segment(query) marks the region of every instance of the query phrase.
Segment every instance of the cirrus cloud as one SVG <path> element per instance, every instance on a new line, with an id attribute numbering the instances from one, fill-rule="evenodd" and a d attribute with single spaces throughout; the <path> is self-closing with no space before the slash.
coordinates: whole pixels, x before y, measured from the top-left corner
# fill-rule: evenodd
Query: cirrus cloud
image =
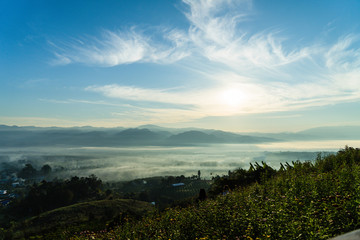
<path id="1" fill-rule="evenodd" d="M 303 108 L 360 100 L 360 88 L 358 82 L 360 78 L 360 60 L 359 37 L 353 34 L 341 36 L 335 42 L 315 43 L 308 45 L 300 45 L 292 49 L 286 44 L 289 39 L 279 30 L 265 29 L 259 32 L 251 33 L 245 30 L 244 25 L 249 23 L 252 5 L 250 1 L 215 0 L 211 1 L 200 0 L 196 1 L 182 0 L 187 7 L 184 14 L 189 24 L 187 29 L 163 29 L 155 33 L 160 36 L 161 41 L 157 41 L 143 31 L 135 27 L 125 31 L 114 31 L 104 30 L 102 36 L 85 41 L 77 41 L 63 45 L 55 53 L 58 64 L 80 63 L 108 67 L 141 62 L 169 64 L 182 60 L 182 64 L 191 70 L 208 78 L 208 83 L 200 89 L 187 88 L 181 91 L 158 88 L 135 87 L 136 83 L 131 86 L 115 84 L 89 86 L 84 90 L 101 94 L 105 97 L 140 102 L 153 102 L 171 104 L 173 119 L 210 116 L 224 116 L 237 114 L 279 111 L 290 111 Z M 157 108 L 150 108 L 149 112 L 142 109 L 143 114 L 156 115 L 163 117 L 166 112 Z M 222 97 L 224 93 L 229 93 L 229 89 L 234 89 L 238 96 L 234 96 L 233 103 Z"/>

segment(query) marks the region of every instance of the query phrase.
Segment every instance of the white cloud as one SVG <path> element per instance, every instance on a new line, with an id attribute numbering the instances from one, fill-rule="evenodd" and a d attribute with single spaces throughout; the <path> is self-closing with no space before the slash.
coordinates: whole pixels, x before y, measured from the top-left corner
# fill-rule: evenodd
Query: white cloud
<path id="1" fill-rule="evenodd" d="M 182 0 L 190 9 L 184 13 L 190 23 L 187 30 L 172 29 L 155 32 L 160 36 L 161 41 L 156 41 L 134 27 L 126 31 L 113 31 L 105 30 L 100 38 L 91 38 L 87 40 L 76 40 L 61 47 L 56 46 L 57 50 L 54 54 L 57 58 L 51 63 L 56 64 L 67 64 L 75 62 L 109 67 L 124 64 L 139 62 L 172 63 L 192 55 L 204 57 L 211 61 L 221 63 L 233 67 L 245 69 L 252 67 L 260 67 L 269 68 L 290 63 L 309 56 L 309 47 L 285 51 L 283 47 L 283 38 L 277 37 L 275 31 L 267 31 L 251 34 L 243 30 L 241 26 L 251 11 L 251 0 L 245 0 L 236 1 L 226 0 L 198 1 Z"/>
<path id="2" fill-rule="evenodd" d="M 164 124 L 173 123 L 186 122 L 208 116 L 200 111 L 186 110 L 187 109 L 158 108 L 133 108 L 126 111 L 112 112 L 112 116 L 116 117 L 122 120 L 136 125 L 149 124 Z"/>
<path id="3" fill-rule="evenodd" d="M 167 109 L 171 108 L 175 108 L 179 109 L 183 108 L 194 111 L 205 112 L 209 112 L 209 108 L 217 106 L 219 101 L 221 97 L 218 91 L 220 89 L 215 89 L 211 88 L 207 89 L 179 90 L 175 89 L 149 89 L 130 86 L 124 86 L 113 84 L 112 85 L 96 86 L 90 86 L 84 89 L 87 91 L 96 92 L 110 98 L 120 99 L 133 101 L 138 102 L 147 102 L 171 104 L 171 107 L 163 107 Z"/>
<path id="4" fill-rule="evenodd" d="M 164 37 L 171 43 L 167 44 L 162 44 L 156 43 L 150 38 L 145 36 L 134 28 L 127 31 L 119 31 L 115 32 L 107 30 L 103 31 L 101 38 L 94 38 L 85 42 L 81 41 L 77 41 L 70 43 L 55 52 L 56 59 L 51 62 L 54 64 L 67 64 L 75 62 L 93 65 L 98 65 L 107 67 L 138 62 L 171 63 L 179 60 L 189 55 L 189 52 L 181 49 L 186 44 L 186 40 L 183 40 L 181 32 L 174 30 L 168 33 Z"/>
<path id="5" fill-rule="evenodd" d="M 255 33 L 246 32 L 243 26 L 249 22 L 248 17 L 251 12 L 251 1 L 213 0 L 182 0 L 188 8 L 184 13 L 189 23 L 188 29 L 163 29 L 160 33 L 161 42 L 155 40 L 136 28 L 125 31 L 104 31 L 102 36 L 91 40 L 77 41 L 59 49 L 56 53 L 58 65 L 76 62 L 107 67 L 138 62 L 173 63 L 187 57 L 183 64 L 189 69 L 208 78 L 210 82 L 201 89 L 176 90 L 156 88 L 151 89 L 139 87 L 118 85 L 90 86 L 85 90 L 98 93 L 106 97 L 131 101 L 164 103 L 173 104 L 172 108 L 142 108 L 132 112 L 136 116 L 145 115 L 154 120 L 171 117 L 173 120 L 197 118 L 207 116 L 222 116 L 238 114 L 278 111 L 288 111 L 343 102 L 360 100 L 360 50 L 357 46 L 360 37 L 351 34 L 340 38 L 334 43 L 319 43 L 291 48 L 286 44 L 288 40 L 280 30 L 265 30 Z M 223 97 L 231 92 L 233 97 Z M 186 109 L 180 109 L 180 105 L 187 106 Z M 115 116 L 123 113 L 118 113 L 114 112 Z"/>
<path id="6" fill-rule="evenodd" d="M 105 122 L 99 122 L 93 121 L 91 122 L 95 124 L 88 124 L 82 120 L 77 120 L 62 119 L 58 117 L 56 118 L 46 117 L 28 116 L 30 117 L 0 116 L 0 121 L 4 124 L 8 125 L 27 126 L 51 127 L 53 126 L 62 127 L 85 126 L 83 125 L 102 126 L 107 126 L 105 125 L 100 125 Z"/>
<path id="7" fill-rule="evenodd" d="M 55 59 L 51 60 L 51 65 L 66 65 L 71 63 L 72 62 L 70 58 L 64 55 L 58 54 L 60 53 L 55 52 L 54 55 L 55 55 Z"/>
<path id="8" fill-rule="evenodd" d="M 50 103 L 65 104 L 72 104 L 77 103 L 84 104 L 101 105 L 117 107 L 133 107 L 132 105 L 126 104 L 113 103 L 104 101 L 103 100 L 99 101 L 88 100 L 80 99 L 68 99 L 64 100 L 50 99 L 45 99 L 41 98 L 37 100 Z"/>
<path id="9" fill-rule="evenodd" d="M 326 67 L 331 71 L 350 71 L 356 69 L 360 67 L 360 48 L 351 48 L 354 43 L 359 41 L 359 36 L 352 35 L 350 34 L 340 38 L 338 42 L 332 46 L 325 54 L 326 62 Z"/>
<path id="10" fill-rule="evenodd" d="M 248 15 L 251 6 L 250 1 L 196 1 L 184 0 L 185 3 L 189 5 L 190 10 L 186 15 L 191 24 L 189 31 L 189 37 L 203 56 L 213 61 L 219 62 L 234 67 L 244 69 L 251 67 L 260 67 L 271 68 L 296 61 L 309 55 L 307 47 L 302 48 L 289 51 L 285 51 L 282 46 L 283 39 L 275 36 L 273 32 L 268 32 L 264 31 L 252 35 L 241 29 L 241 25 Z"/>

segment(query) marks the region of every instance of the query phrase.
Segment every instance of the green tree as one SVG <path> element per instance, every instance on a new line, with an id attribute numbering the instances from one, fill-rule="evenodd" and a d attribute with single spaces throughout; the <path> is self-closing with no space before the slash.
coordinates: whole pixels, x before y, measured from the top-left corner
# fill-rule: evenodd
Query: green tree
<path id="1" fill-rule="evenodd" d="M 28 178 L 32 178 L 36 176 L 37 174 L 37 172 L 35 168 L 33 168 L 33 166 L 29 163 L 27 164 L 26 164 L 24 168 L 17 174 L 18 176 L 18 177 L 26 179 Z"/>
<path id="2" fill-rule="evenodd" d="M 46 164 L 44 165 L 43 165 L 40 171 L 42 175 L 46 176 L 50 174 L 52 172 L 52 168 L 47 164 Z"/>

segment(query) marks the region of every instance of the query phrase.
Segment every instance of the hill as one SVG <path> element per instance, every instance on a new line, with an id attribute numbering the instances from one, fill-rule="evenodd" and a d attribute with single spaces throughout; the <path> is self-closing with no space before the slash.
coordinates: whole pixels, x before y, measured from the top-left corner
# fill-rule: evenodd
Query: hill
<path id="1" fill-rule="evenodd" d="M 266 163 L 251 165 L 248 170 L 240 169 L 225 176 L 215 180 L 215 192 L 220 190 L 221 194 L 207 200 L 199 202 L 185 208 L 173 208 L 161 213 L 149 216 L 139 221 L 123 223 L 111 232 L 100 232 L 81 236 L 77 234 L 70 239 L 88 239 L 90 235 L 97 239 L 253 239 L 327 239 L 351 231 L 360 227 L 360 211 L 359 207 L 360 197 L 360 149 L 346 147 L 335 155 L 319 156 L 312 162 L 295 162 L 281 166 L 279 170 L 272 169 Z M 239 186 L 233 188 L 229 187 L 230 182 L 233 186 Z"/>
<path id="2" fill-rule="evenodd" d="M 113 200 L 103 200 L 80 203 L 56 209 L 51 211 L 45 212 L 35 217 L 29 218 L 18 224 L 11 229 L 13 233 L 11 238 L 18 239 L 24 237 L 39 235 L 48 235 L 50 239 L 53 236 L 60 234 L 66 229 L 67 231 L 84 230 L 89 230 L 89 225 L 96 229 L 103 229 L 107 227 L 106 224 L 116 219 L 121 222 L 121 218 L 138 218 L 154 210 L 153 206 L 146 202 L 127 199 L 115 199 Z"/>
<path id="3" fill-rule="evenodd" d="M 191 128 L 167 128 L 154 125 L 143 125 L 136 128 L 124 128 L 120 127 L 114 128 L 97 128 L 88 126 L 80 127 L 63 128 L 57 127 L 48 127 L 44 128 L 28 126 L 24 127 L 0 125 L 0 145 L 4 147 L 52 146 L 94 146 L 105 147 L 128 146 L 157 146 L 178 145 L 217 144 L 252 144 L 283 141 L 305 141 L 328 140 L 360 140 L 360 126 L 332 126 L 307 129 L 302 131 L 294 132 L 264 133 L 255 132 L 249 133 L 235 133 L 211 129 Z"/>
<path id="4" fill-rule="evenodd" d="M 167 140 L 169 141 L 169 143 L 185 144 L 204 143 L 217 143 L 221 141 L 221 139 L 218 139 L 216 136 L 204 133 L 204 132 L 192 130 L 193 131 L 188 131 L 174 135 L 170 136 Z"/>
<path id="5" fill-rule="evenodd" d="M 159 127 L 152 125 L 148 125 L 142 126 L 147 128 L 130 128 L 126 129 L 120 128 L 111 128 L 107 129 L 103 128 L 84 127 L 62 128 L 53 127 L 49 128 L 27 127 L 8 126 L 0 125 L 0 145 L 4 147 L 61 146 L 89 146 L 106 147 L 129 146 L 157 146 L 180 145 L 190 145 L 220 143 L 254 143 L 274 141 L 279 141 L 268 137 L 248 136 L 227 132 L 213 130 L 199 129 L 172 129 Z"/>

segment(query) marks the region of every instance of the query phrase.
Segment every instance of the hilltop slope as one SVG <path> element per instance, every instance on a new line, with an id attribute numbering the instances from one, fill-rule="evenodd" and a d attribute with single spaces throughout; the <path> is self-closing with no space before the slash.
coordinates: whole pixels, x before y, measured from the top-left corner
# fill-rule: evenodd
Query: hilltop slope
<path id="1" fill-rule="evenodd" d="M 220 178 L 217 184 L 225 184 L 230 181 L 236 181 L 240 184 L 246 177 L 255 180 L 241 187 L 216 197 L 185 208 L 173 208 L 162 213 L 147 217 L 137 222 L 128 222 L 121 225 L 114 231 L 106 233 L 98 233 L 91 235 L 98 239 L 213 239 L 328 239 L 334 236 L 351 231 L 360 227 L 360 187 L 360 149 L 347 148 L 334 155 L 323 157 L 319 156 L 315 162 L 295 162 L 291 165 L 281 166 L 280 170 L 276 171 L 265 164 L 253 166 L 248 170 L 239 170 L 229 176 Z M 71 239 L 88 239 L 88 235 L 82 236 L 76 235 Z"/>
<path id="2" fill-rule="evenodd" d="M 76 229 L 77 226 L 80 230 L 82 225 L 90 226 L 94 224 L 100 225 L 99 227 L 104 228 L 107 221 L 111 220 L 118 216 L 125 215 L 129 217 L 138 218 L 154 210 L 153 206 L 146 202 L 127 199 L 115 199 L 113 200 L 103 200 L 80 203 L 42 213 L 38 216 L 30 218 L 18 224 L 11 230 L 13 233 L 12 237 L 16 239 L 21 237 L 32 236 L 42 234 L 46 235 L 50 231 L 57 235 L 56 229 Z"/>

